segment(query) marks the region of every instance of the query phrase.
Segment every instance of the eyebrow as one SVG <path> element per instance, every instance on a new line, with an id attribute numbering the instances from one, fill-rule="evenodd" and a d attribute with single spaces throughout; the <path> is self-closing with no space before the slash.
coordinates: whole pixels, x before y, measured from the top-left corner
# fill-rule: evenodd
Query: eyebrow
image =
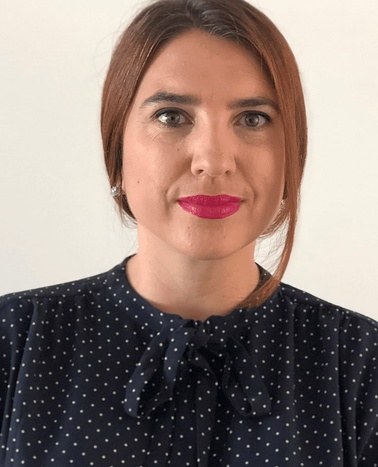
<path id="1" fill-rule="evenodd" d="M 178 104 L 191 105 L 200 105 L 200 99 L 194 96 L 190 95 L 182 95 L 174 93 L 162 91 L 158 91 L 148 98 L 142 103 L 142 107 L 158 103 L 165 102 Z"/>
<path id="2" fill-rule="evenodd" d="M 277 103 L 271 99 L 266 97 L 255 97 L 253 98 L 240 99 L 231 103 L 229 106 L 231 109 L 235 109 L 252 107 L 269 106 L 273 108 L 274 110 L 279 111 L 279 108 Z"/>
<path id="3" fill-rule="evenodd" d="M 163 91 L 158 91 L 142 102 L 142 107 L 146 107 L 146 106 L 164 102 L 176 104 L 191 105 L 200 105 L 201 101 L 198 97 L 187 94 L 179 94 Z M 270 98 L 258 96 L 260 97 L 247 98 L 239 99 L 232 102 L 227 106 L 231 109 L 235 109 L 265 106 L 269 106 L 278 112 L 279 109 L 278 104 Z"/>

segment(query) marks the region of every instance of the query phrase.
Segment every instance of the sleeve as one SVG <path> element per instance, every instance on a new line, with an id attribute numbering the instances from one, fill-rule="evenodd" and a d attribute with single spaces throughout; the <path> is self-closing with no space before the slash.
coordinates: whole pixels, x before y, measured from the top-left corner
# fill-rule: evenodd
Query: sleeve
<path id="1" fill-rule="evenodd" d="M 357 445 L 358 467 L 378 467 L 378 346 L 377 339 L 373 342 L 369 338 L 364 349 L 368 355 L 366 362 L 361 365 L 361 373 L 360 390 L 358 391 L 357 400 L 356 422 L 357 428 Z M 374 335 L 377 337 L 377 331 Z"/>
<path id="2" fill-rule="evenodd" d="M 341 411 L 343 426 L 344 446 L 348 446 L 349 453 L 357 462 L 357 467 L 378 467 L 378 325 L 374 321 L 355 314 L 347 316 L 340 331 L 340 379 L 341 401 Z"/>
<path id="3" fill-rule="evenodd" d="M 1 429 L 0 434 L 0 446 L 5 444 L 12 408 L 13 395 L 16 387 L 18 373 L 29 328 L 32 314 L 32 305 L 25 300 L 11 296 L 0 297 L 0 425 Z"/>

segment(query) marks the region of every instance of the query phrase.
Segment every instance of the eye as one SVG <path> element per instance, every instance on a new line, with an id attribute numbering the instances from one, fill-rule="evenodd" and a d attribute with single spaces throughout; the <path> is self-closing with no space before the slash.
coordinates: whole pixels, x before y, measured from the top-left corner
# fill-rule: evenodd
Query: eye
<path id="1" fill-rule="evenodd" d="M 246 126 L 250 128 L 258 128 L 266 124 L 266 123 L 270 123 L 271 120 L 269 116 L 263 113 L 257 112 L 253 112 L 249 111 L 251 112 L 246 112 L 242 115 L 238 121 L 240 125 L 242 125 Z"/>
<path id="2" fill-rule="evenodd" d="M 154 115 L 154 118 L 160 122 L 164 125 L 170 127 L 178 127 L 182 125 L 190 123 L 189 118 L 181 111 L 174 109 L 162 109 Z"/>

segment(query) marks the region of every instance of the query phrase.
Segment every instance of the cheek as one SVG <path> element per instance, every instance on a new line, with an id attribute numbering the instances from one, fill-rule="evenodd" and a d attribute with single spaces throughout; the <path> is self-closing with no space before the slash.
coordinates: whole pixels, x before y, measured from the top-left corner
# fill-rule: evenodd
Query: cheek
<path id="1" fill-rule="evenodd" d="M 286 160 L 285 151 L 285 140 L 284 135 L 282 130 L 274 141 L 271 153 L 273 155 L 269 158 L 267 158 L 267 172 L 269 175 L 269 177 L 272 181 L 272 189 L 279 194 L 281 202 L 283 194 L 285 179 L 285 164 L 286 166 L 285 158 Z"/>
<path id="2" fill-rule="evenodd" d="M 182 141 L 178 142 L 176 141 L 172 142 L 172 138 L 168 139 L 146 131 L 143 132 L 137 125 L 124 135 L 123 179 L 125 184 L 124 188 L 129 189 L 129 185 L 135 185 L 138 179 L 143 186 L 148 185 L 151 190 L 155 190 L 160 192 L 168 188 L 168 184 L 174 182 L 181 174 L 183 170 L 183 155 L 185 152 L 185 146 Z"/>
<path id="3" fill-rule="evenodd" d="M 282 198 L 284 188 L 285 172 L 285 153 L 282 145 L 278 145 L 262 151 L 261 151 L 253 161 L 253 166 L 251 169 L 253 178 L 256 183 L 255 186 L 257 191 L 256 195 L 263 197 L 268 200 L 274 201 L 274 198 Z"/>
<path id="4" fill-rule="evenodd" d="M 137 143 L 134 145 L 128 144 L 127 153 L 124 154 L 123 162 L 122 187 L 127 198 L 131 209 L 137 219 L 144 215 L 155 216 L 157 203 L 163 204 L 166 196 L 166 192 L 169 185 L 169 180 L 170 174 L 169 167 L 164 164 L 157 148 L 150 145 L 148 147 L 144 144 Z"/>

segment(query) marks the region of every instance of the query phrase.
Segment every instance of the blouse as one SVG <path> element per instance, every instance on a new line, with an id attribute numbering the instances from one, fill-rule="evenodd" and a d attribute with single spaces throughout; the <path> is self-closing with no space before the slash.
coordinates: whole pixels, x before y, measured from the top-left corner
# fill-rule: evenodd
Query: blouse
<path id="1" fill-rule="evenodd" d="M 285 467 L 378 467 L 378 324 L 372 319 L 333 305 L 282 283 L 269 299 L 257 307 L 236 309 L 226 316 L 212 316 L 203 321 L 182 318 L 179 314 L 162 313 L 134 291 L 127 280 L 124 261 L 108 272 L 83 280 L 5 296 L 0 299 L 0 463 L 1 467 L 64 467 L 68 466 L 139 467 L 187 466 L 194 467 Z"/>

